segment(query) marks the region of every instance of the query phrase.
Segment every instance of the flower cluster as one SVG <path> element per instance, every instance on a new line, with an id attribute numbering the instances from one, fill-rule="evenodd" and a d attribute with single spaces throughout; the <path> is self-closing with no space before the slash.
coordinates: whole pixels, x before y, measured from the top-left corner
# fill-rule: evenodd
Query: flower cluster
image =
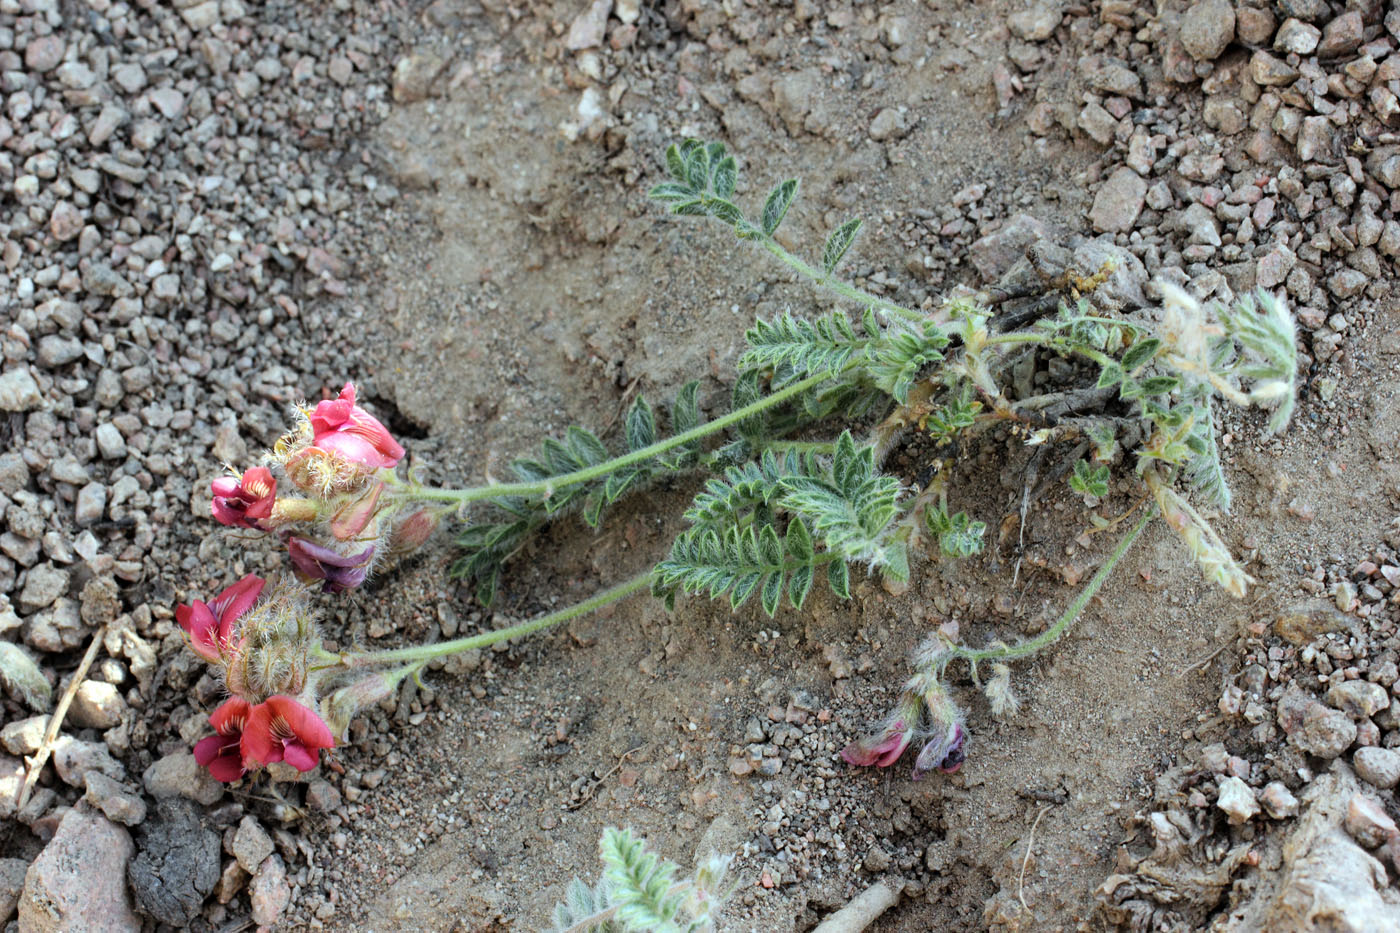
<path id="1" fill-rule="evenodd" d="M 420 547 L 437 527 L 437 513 L 419 505 L 393 472 L 406 453 L 381 423 L 356 404 L 356 388 L 348 383 L 337 398 L 295 410 L 299 422 L 256 467 L 213 481 L 212 517 L 226 526 L 276 534 L 286 545 L 293 573 L 272 583 L 250 573 L 207 602 L 196 600 L 176 608 L 176 619 L 195 653 L 218 668 L 229 697 L 209 718 L 215 734 L 196 743 L 194 758 L 220 781 L 234 781 L 251 771 L 282 761 L 305 773 L 318 765 L 321 749 L 333 749 L 357 711 L 389 695 L 398 681 L 418 667 L 369 675 L 345 684 L 348 668 L 340 657 L 322 649 L 312 600 L 315 588 L 334 593 L 361 585 L 381 559 Z"/>
<path id="2" fill-rule="evenodd" d="M 278 534 L 285 542 L 292 565 L 302 581 L 319 581 L 324 591 L 335 592 L 360 586 L 385 557 L 417 548 L 430 536 L 436 525 L 436 514 L 393 492 L 400 487 L 393 471 L 406 452 L 381 423 L 357 404 L 357 388 L 347 382 L 337 398 L 295 410 L 299 425 L 279 440 L 262 465 L 213 481 L 212 515 L 224 525 Z"/>
<path id="3" fill-rule="evenodd" d="M 916 781 L 932 770 L 954 774 L 963 764 L 966 734 L 962 714 L 937 678 L 928 672 L 922 672 L 911 678 L 894 709 L 875 732 L 846 746 L 839 755 L 851 765 L 886 767 L 895 764 L 911 744 L 923 743 L 914 763 L 913 776 Z"/>

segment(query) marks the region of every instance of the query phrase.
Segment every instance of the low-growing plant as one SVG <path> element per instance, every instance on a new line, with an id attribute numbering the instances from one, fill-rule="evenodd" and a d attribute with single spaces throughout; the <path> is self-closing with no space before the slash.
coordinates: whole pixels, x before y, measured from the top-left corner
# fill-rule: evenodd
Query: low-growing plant
<path id="1" fill-rule="evenodd" d="M 430 660 L 538 631 L 647 588 L 671 610 L 685 593 L 727 599 L 735 609 L 754 599 L 770 617 L 784 604 L 800 610 L 820 580 L 840 600 L 850 597 L 853 576 L 876 575 L 896 587 L 908 580 L 913 559 L 966 560 L 983 550 L 987 523 L 948 506 L 953 463 L 971 440 L 989 431 L 1013 432 L 1029 444 L 1063 452 L 1070 490 L 1092 502 L 1125 492 L 1138 501 L 1114 520 L 1089 513 L 1099 531 L 1130 526 L 1057 622 L 1032 639 L 972 646 L 935 634 L 914 656 L 915 673 L 885 723 L 841 752 L 851 764 L 889 766 L 917 742 L 916 775 L 961 766 L 967 730 L 944 677 L 953 661 L 969 665 L 999 716 L 1016 709 L 1009 664 L 1055 643 L 1104 583 L 1154 516 L 1178 534 L 1206 577 L 1241 598 L 1252 581 L 1200 509 L 1229 510 L 1230 496 L 1217 445 L 1214 405 L 1269 408 L 1268 431 L 1281 431 L 1293 410 L 1296 364 L 1293 320 L 1280 299 L 1261 292 L 1224 306 L 1204 306 L 1175 284 L 1157 282 L 1162 307 L 1156 318 L 1098 313 L 1082 297 L 1039 319 L 1010 326 L 987 294 L 960 293 L 925 311 L 862 290 L 836 275 L 862 226 L 853 218 L 829 233 L 814 264 L 789 251 L 776 236 L 799 192 L 796 179 L 776 184 L 754 218 L 737 206 L 738 165 L 722 144 L 687 140 L 665 152 L 670 179 L 650 191 L 677 216 L 711 218 L 851 309 L 759 320 L 746 332 L 728 410 L 706 419 L 693 381 L 660 413 L 639 396 L 626 411 L 619 454 L 588 428 L 576 426 L 510 465 L 513 480 L 462 489 L 430 488 L 398 465 L 405 451 L 357 401 L 355 388 L 297 412 L 298 424 L 256 467 L 214 482 L 214 516 L 223 523 L 278 535 L 287 546 L 294 573 L 272 586 L 248 576 L 210 602 L 180 606 L 177 616 L 195 651 L 223 668 L 231 698 L 210 717 L 217 734 L 199 743 L 195 755 L 224 781 L 280 760 L 306 771 L 341 738 L 354 712 L 379 699 Z M 649 570 L 568 608 L 507 628 L 445 642 L 383 651 L 325 650 L 316 631 L 313 586 L 329 593 L 353 587 L 423 544 L 444 518 L 459 517 L 453 573 L 474 582 L 480 603 L 490 605 L 511 559 L 546 523 L 571 515 L 596 528 L 609 507 L 630 493 L 675 476 L 688 478 L 698 488 L 669 551 Z M 1070 390 L 1018 395 L 1012 370 L 1029 353 L 1079 360 L 1083 380 Z M 909 449 L 925 459 L 911 475 L 896 475 L 884 466 L 893 448 L 917 440 Z M 614 875 L 576 906 L 612 909 L 625 887 Z M 1084 287 L 1096 287 L 1111 270 L 1085 270 Z M 670 875 L 646 889 L 670 897 Z M 632 913 L 619 907 L 609 922 L 626 924 Z M 612 837 L 615 852 L 631 844 L 626 835 Z"/>
<path id="2" fill-rule="evenodd" d="M 599 847 L 605 871 L 593 886 L 575 878 L 567 887 L 566 900 L 555 906 L 552 933 L 712 933 L 717 915 L 734 888 L 726 880 L 731 856 L 710 856 L 691 876 L 681 878 L 679 866 L 650 852 L 628 829 L 606 828 Z"/>

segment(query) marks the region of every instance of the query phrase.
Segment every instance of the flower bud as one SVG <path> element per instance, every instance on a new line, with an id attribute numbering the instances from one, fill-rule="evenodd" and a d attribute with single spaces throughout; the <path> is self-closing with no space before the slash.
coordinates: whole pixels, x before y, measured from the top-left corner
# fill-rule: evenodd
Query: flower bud
<path id="1" fill-rule="evenodd" d="M 438 518 L 435 512 L 426 508 L 415 511 L 397 519 L 392 528 L 389 541 L 389 549 L 396 554 L 404 554 L 417 549 L 429 539 L 438 526 Z"/>
<path id="2" fill-rule="evenodd" d="M 394 694 L 398 683 L 402 678 L 401 674 L 381 672 L 372 674 L 334 691 L 321 701 L 321 715 L 335 736 L 344 737 L 354 716 L 360 711 L 369 707 Z"/>
<path id="3" fill-rule="evenodd" d="M 309 587 L 283 579 L 277 582 L 266 599 L 240 618 L 233 640 L 234 647 L 225 657 L 225 683 L 231 693 L 254 703 L 276 694 L 297 696 L 306 688 L 308 677 L 308 653 L 319 644 L 316 613 L 309 600 Z"/>

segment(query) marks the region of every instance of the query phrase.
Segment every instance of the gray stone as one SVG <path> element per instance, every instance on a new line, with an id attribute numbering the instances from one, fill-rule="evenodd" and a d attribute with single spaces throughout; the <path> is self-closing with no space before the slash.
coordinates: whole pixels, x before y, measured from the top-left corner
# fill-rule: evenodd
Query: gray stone
<path id="1" fill-rule="evenodd" d="M 84 799 L 100 809 L 111 820 L 129 826 L 139 825 L 146 817 L 147 811 L 145 802 L 121 783 L 93 769 L 85 775 L 86 794 Z"/>
<path id="2" fill-rule="evenodd" d="M 224 785 L 212 777 L 206 769 L 199 766 L 189 750 L 180 750 L 171 753 L 152 763 L 143 774 L 143 783 L 147 792 L 157 799 L 184 797 L 207 806 L 215 803 L 224 795 Z"/>
<path id="3" fill-rule="evenodd" d="M 94 680 L 86 680 L 77 688 L 67 716 L 77 726 L 87 728 L 108 729 L 120 723 L 127 705 L 117 688 L 112 684 Z"/>
<path id="4" fill-rule="evenodd" d="M 27 860 L 16 858 L 0 858 L 0 924 L 6 923 L 14 916 L 23 887 L 25 874 L 29 866 Z"/>
<path id="5" fill-rule="evenodd" d="M 1216 806 L 1226 814 L 1230 822 L 1237 825 L 1247 822 L 1260 812 L 1260 807 L 1251 788 L 1239 777 L 1231 776 L 1220 779 Z"/>
<path id="6" fill-rule="evenodd" d="M 1063 18 L 1062 5 L 1056 0 L 1049 0 L 1049 2 L 1040 2 L 1030 8 L 1012 13 L 1006 17 L 1007 28 L 1018 38 L 1028 41 L 1042 41 L 1051 37 Z"/>
<path id="7" fill-rule="evenodd" d="M 1100 104 L 1090 102 L 1081 111 L 1076 125 L 1100 145 L 1109 145 L 1114 139 L 1118 123 Z"/>
<path id="8" fill-rule="evenodd" d="M 220 22 L 220 13 L 218 0 L 206 0 L 206 1 L 180 10 L 179 14 L 190 28 L 196 30 L 208 29 Z"/>
<path id="9" fill-rule="evenodd" d="M 1327 0 L 1278 0 L 1279 9 L 1284 15 L 1293 17 L 1310 22 L 1315 22 L 1329 15 L 1330 9 Z"/>
<path id="10" fill-rule="evenodd" d="M 24 585 L 17 598 L 17 604 L 21 611 L 34 612 L 50 605 L 67 591 L 69 583 L 69 573 L 50 564 L 43 564 L 32 568 L 26 573 Z"/>
<path id="11" fill-rule="evenodd" d="M 65 813 L 54 836 L 28 870 L 19 906 L 19 927 L 25 933 L 58 933 L 62 931 L 101 931 L 105 933 L 139 933 L 142 925 L 132 910 L 126 883 L 127 867 L 134 850 L 129 833 L 100 814 L 80 805 Z"/>
<path id="12" fill-rule="evenodd" d="M 137 905 L 158 920 L 178 929 L 187 929 L 220 879 L 220 836 L 202 825 L 196 806 L 188 801 L 179 799 L 161 799 L 137 832 L 138 850 L 128 869 L 128 879 Z"/>
<path id="13" fill-rule="evenodd" d="M 1329 118 L 1324 116 L 1304 117 L 1297 139 L 1297 150 L 1299 158 L 1305 162 L 1317 161 L 1326 162 L 1338 161 L 1332 154 L 1332 149 L 1336 128 Z"/>
<path id="14" fill-rule="evenodd" d="M 1299 807 L 1298 800 L 1290 790 L 1282 782 L 1274 781 L 1266 785 L 1259 798 L 1269 816 L 1275 819 L 1284 819 L 1291 818 L 1297 814 Z"/>
<path id="15" fill-rule="evenodd" d="M 1359 792 L 1353 794 L 1348 804 L 1343 826 L 1357 843 L 1366 848 L 1371 849 L 1378 847 L 1397 835 L 1397 826 L 1380 803 L 1363 793 Z"/>
<path id="16" fill-rule="evenodd" d="M 897 107 L 888 107 L 879 111 L 871 123 L 869 130 L 870 138 L 876 141 L 885 141 L 901 138 L 908 133 L 910 126 L 903 113 Z"/>
<path id="17" fill-rule="evenodd" d="M 587 7 L 573 20 L 565 40 L 565 47 L 572 52 L 601 46 L 604 38 L 608 17 L 613 5 L 613 0 L 596 0 Z"/>
<path id="18" fill-rule="evenodd" d="M 425 99 L 432 94 L 435 83 L 447 64 L 446 60 L 431 51 L 421 51 L 402 57 L 394 67 L 392 92 L 394 100 L 401 103 L 411 103 Z"/>
<path id="19" fill-rule="evenodd" d="M 62 734 L 55 742 L 52 759 L 60 778 L 70 786 L 85 787 L 88 771 L 98 771 L 116 780 L 124 780 L 126 776 L 123 766 L 112 758 L 104 744 L 82 741 Z"/>
<path id="20" fill-rule="evenodd" d="M 25 68 L 31 72 L 42 73 L 50 71 L 62 61 L 66 48 L 63 38 L 57 34 L 31 39 L 25 49 Z"/>
<path id="21" fill-rule="evenodd" d="M 1298 71 L 1286 63 L 1262 50 L 1256 50 L 1251 59 L 1250 64 L 1251 75 L 1256 83 L 1263 86 L 1278 86 L 1290 84 L 1298 78 Z"/>
<path id="22" fill-rule="evenodd" d="M 0 753 L 0 820 L 5 820 L 14 816 L 18 807 L 18 799 L 25 781 L 26 769 L 23 760 Z"/>
<path id="23" fill-rule="evenodd" d="M 286 868 L 280 856 L 271 854 L 262 864 L 254 875 L 250 888 L 250 901 L 252 916 L 256 923 L 267 926 L 274 925 L 291 898 L 291 888 L 287 881 Z"/>
<path id="24" fill-rule="evenodd" d="M 1278 242 L 1258 260 L 1256 272 L 1256 282 L 1259 287 L 1269 290 L 1276 288 L 1284 282 L 1296 263 L 1296 256 L 1284 243 Z"/>
<path id="25" fill-rule="evenodd" d="M 75 498 L 75 524 L 79 527 L 85 527 L 101 519 L 105 510 L 107 497 L 106 487 L 102 483 L 96 482 L 91 482 L 82 487 Z"/>
<path id="26" fill-rule="evenodd" d="M 1337 298 L 1348 298 L 1353 297 L 1360 293 L 1367 283 L 1367 278 L 1365 274 L 1355 269 L 1342 269 L 1332 275 L 1328 280 L 1328 290 Z"/>
<path id="27" fill-rule="evenodd" d="M 12 754 L 20 756 L 30 755 L 38 751 L 49 720 L 49 715 L 37 715 L 10 722 L 0 729 L 0 745 Z"/>
<path id="28" fill-rule="evenodd" d="M 1091 88 L 1107 93 L 1139 99 L 1143 97 L 1141 80 L 1135 71 L 1125 62 L 1118 59 L 1096 55 L 1080 59 L 1079 70 L 1081 75 Z"/>
<path id="29" fill-rule="evenodd" d="M 1380 684 L 1362 680 L 1350 680 L 1337 683 L 1331 686 L 1326 695 L 1326 701 L 1329 705 L 1346 713 L 1354 719 L 1370 718 L 1382 710 L 1389 708 L 1390 700 L 1388 691 Z"/>
<path id="30" fill-rule="evenodd" d="M 1096 232 L 1130 232 L 1142 209 L 1148 184 L 1133 170 L 1125 166 L 1117 169 L 1102 185 L 1089 212 L 1089 218 Z"/>
<path id="31" fill-rule="evenodd" d="M 1281 24 L 1274 38 L 1273 46 L 1274 50 L 1283 53 L 1293 53 L 1302 56 L 1310 55 L 1316 48 L 1322 34 L 1319 28 L 1295 18 L 1288 18 Z"/>
<path id="32" fill-rule="evenodd" d="M 1188 242 L 1214 246 L 1220 246 L 1222 242 L 1214 212 L 1198 202 L 1190 205 L 1177 217 L 1175 224 L 1177 228 L 1188 234 Z"/>
<path id="33" fill-rule="evenodd" d="M 87 634 L 82 622 L 78 603 L 69 597 L 59 597 L 49 608 L 30 616 L 25 638 L 29 645 L 43 652 L 52 653 L 73 650 L 83 644 Z"/>
<path id="34" fill-rule="evenodd" d="M 66 242 L 75 238 L 80 234 L 85 223 L 85 219 L 83 213 L 69 201 L 58 201 L 50 212 L 49 224 L 50 232 L 57 241 Z"/>
<path id="35" fill-rule="evenodd" d="M 49 471 L 50 477 L 56 481 L 79 486 L 91 481 L 91 471 L 70 454 L 64 456 L 50 464 Z"/>
<path id="36" fill-rule="evenodd" d="M 1234 9 L 1228 0 L 1201 0 L 1191 6 L 1182 17 L 1180 28 L 1180 38 L 1182 45 L 1190 56 L 1199 61 L 1212 61 L 1223 53 L 1234 38 L 1236 22 Z"/>
<path id="37" fill-rule="evenodd" d="M 1337 58 L 1351 54 L 1359 48 L 1364 38 L 1364 25 L 1361 12 L 1357 10 L 1351 10 L 1335 18 L 1324 27 L 1316 51 L 1319 58 L 1326 59 Z"/>
<path id="38" fill-rule="evenodd" d="M 1048 231 L 1045 225 L 1030 215 L 1019 213 L 1010 217 L 999 229 L 980 238 L 970 245 L 967 257 L 984 282 L 993 282 L 999 279 L 1019 260 L 1024 257 L 1026 248 L 1032 243 L 1047 236 Z"/>
<path id="39" fill-rule="evenodd" d="M 274 850 L 274 843 L 256 818 L 250 814 L 243 818 L 233 838 L 232 853 L 246 871 L 251 874 L 256 872 L 262 863 Z"/>
<path id="40" fill-rule="evenodd" d="M 1387 748 L 1371 746 L 1358 749 L 1353 758 L 1353 764 L 1358 775 L 1365 781 L 1378 788 L 1388 790 L 1400 783 L 1400 752 Z"/>
<path id="41" fill-rule="evenodd" d="M 83 346 L 81 342 L 73 338 L 50 334 L 39 340 L 37 357 L 40 364 L 48 369 L 63 366 L 82 358 L 83 354 Z"/>
<path id="42" fill-rule="evenodd" d="M 1400 188 L 1400 147 L 1393 146 L 1377 147 L 1368 157 L 1366 163 L 1366 169 L 1378 180 L 1391 189 Z M 0 391 L 0 407 L 4 407 L 3 400 L 3 393 Z"/>
<path id="43" fill-rule="evenodd" d="M 126 443 L 119 430 L 111 422 L 106 422 L 97 426 L 94 436 L 100 455 L 105 459 L 119 459 L 126 456 Z"/>
<path id="44" fill-rule="evenodd" d="M 7 371 L 0 375 L 0 410 L 15 412 L 24 412 L 40 407 L 43 401 L 37 384 L 27 368 L 21 366 Z"/>

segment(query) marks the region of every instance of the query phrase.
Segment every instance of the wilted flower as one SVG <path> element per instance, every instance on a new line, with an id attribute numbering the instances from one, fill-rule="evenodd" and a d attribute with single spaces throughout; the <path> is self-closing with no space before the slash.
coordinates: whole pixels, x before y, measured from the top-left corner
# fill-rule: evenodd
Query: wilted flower
<path id="1" fill-rule="evenodd" d="M 333 748 L 336 742 L 329 729 L 316 713 L 290 697 L 275 695 L 248 711 L 241 742 L 244 766 L 265 765 L 285 761 L 303 772 L 313 769 L 318 764 L 320 748 Z"/>
<path id="2" fill-rule="evenodd" d="M 314 446 L 320 450 L 337 454 L 350 462 L 372 469 L 393 468 L 404 455 L 404 449 L 392 437 L 382 423 L 356 404 L 356 387 L 347 382 L 337 399 L 319 402 L 310 417 Z"/>
<path id="3" fill-rule="evenodd" d="M 869 766 L 886 767 L 895 763 L 910 744 L 911 738 L 908 727 L 903 720 L 897 720 L 888 724 L 880 731 L 849 744 L 840 752 L 840 756 L 850 764 L 858 766 Z"/>
<path id="4" fill-rule="evenodd" d="M 258 521 L 272 515 L 276 493 L 276 482 L 270 470 L 265 467 L 254 467 L 243 473 L 241 477 L 227 476 L 214 480 L 212 484 L 212 513 L 220 523 L 236 527 L 259 528 Z"/>
<path id="5" fill-rule="evenodd" d="M 225 589 L 210 604 L 197 600 L 188 605 L 179 605 L 176 609 L 176 620 L 188 637 L 193 650 L 207 660 L 217 662 L 230 648 L 235 623 L 254 606 L 266 582 L 256 575 L 249 574 Z"/>
<path id="6" fill-rule="evenodd" d="M 380 480 L 374 484 L 369 491 L 361 495 L 348 499 L 337 508 L 330 521 L 330 529 L 336 540 L 345 541 L 360 535 L 375 515 L 380 498 L 386 485 Z"/>
<path id="7" fill-rule="evenodd" d="M 955 773 L 966 758 L 963 750 L 966 734 L 961 723 L 953 722 L 946 725 L 944 731 L 927 742 L 916 758 L 912 777 L 917 781 L 930 771 L 936 769 L 945 773 Z"/>
<path id="8" fill-rule="evenodd" d="M 235 697 L 224 702 L 210 717 L 210 723 L 216 731 L 216 735 L 207 737 L 196 743 L 193 750 L 194 757 L 199 765 L 208 768 L 212 776 L 223 782 L 232 782 L 246 774 L 241 747 L 242 738 L 251 707 L 248 701 Z"/>
<path id="9" fill-rule="evenodd" d="M 367 576 L 373 561 L 375 546 L 371 545 L 356 553 L 345 555 L 331 548 L 300 537 L 292 537 L 287 541 L 290 558 L 299 575 L 306 580 L 324 580 L 323 591 L 330 593 L 356 587 L 363 583 Z"/>
<path id="10" fill-rule="evenodd" d="M 345 736 L 351 721 L 358 712 L 371 706 L 392 695 L 406 672 L 378 672 L 364 677 L 335 691 L 321 701 L 321 716 L 334 735 Z"/>

